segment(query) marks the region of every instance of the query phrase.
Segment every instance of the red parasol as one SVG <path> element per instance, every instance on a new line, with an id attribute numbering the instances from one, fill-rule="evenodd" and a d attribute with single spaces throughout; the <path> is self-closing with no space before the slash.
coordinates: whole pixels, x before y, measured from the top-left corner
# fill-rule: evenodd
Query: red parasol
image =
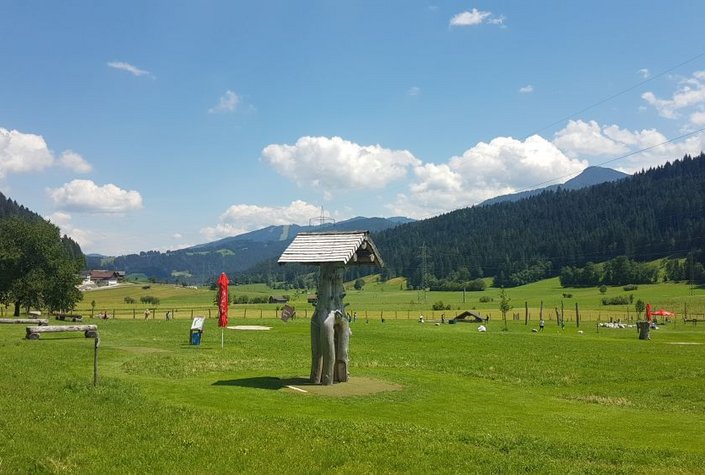
<path id="1" fill-rule="evenodd" d="M 651 305 L 647 303 L 646 306 L 646 320 L 651 322 L 652 318 Z"/>
<path id="2" fill-rule="evenodd" d="M 229 282 L 228 278 L 225 273 L 221 273 L 221 274 L 217 282 L 219 289 L 218 299 L 219 315 L 219 320 L 218 325 L 222 328 L 226 327 L 228 323 L 227 312 L 228 314 L 228 286 Z"/>
<path id="3" fill-rule="evenodd" d="M 652 312 L 651 311 L 651 315 L 656 315 L 660 316 L 669 317 L 675 316 L 675 313 L 667 311 L 663 309 L 659 309 L 659 310 Z"/>

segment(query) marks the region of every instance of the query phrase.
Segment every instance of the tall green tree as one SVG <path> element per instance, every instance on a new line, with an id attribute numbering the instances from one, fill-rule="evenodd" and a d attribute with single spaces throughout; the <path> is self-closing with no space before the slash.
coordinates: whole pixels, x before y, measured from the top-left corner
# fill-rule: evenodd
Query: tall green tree
<path id="1" fill-rule="evenodd" d="M 14 304 L 14 314 L 18 316 L 21 308 L 47 308 L 51 310 L 71 310 L 83 295 L 76 289 L 79 279 L 79 272 L 83 264 L 83 254 L 77 256 L 75 250 L 66 245 L 66 240 L 61 238 L 58 228 L 45 220 L 14 216 L 0 220 L 0 296 L 5 302 Z"/>

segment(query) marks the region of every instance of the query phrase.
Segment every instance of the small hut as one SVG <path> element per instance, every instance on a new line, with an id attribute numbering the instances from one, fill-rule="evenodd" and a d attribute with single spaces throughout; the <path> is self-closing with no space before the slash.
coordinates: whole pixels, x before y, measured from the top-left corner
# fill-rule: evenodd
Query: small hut
<path id="1" fill-rule="evenodd" d="M 318 299 L 314 313 L 311 319 L 311 347 L 312 361 L 310 379 L 312 383 L 325 385 L 348 381 L 348 354 L 350 330 L 348 321 L 345 314 L 343 276 L 344 267 L 351 265 L 375 265 L 380 267 L 384 265 L 379 253 L 367 231 L 344 232 L 299 233 L 279 258 L 278 264 L 297 263 L 320 266 L 320 274 L 317 292 Z"/>

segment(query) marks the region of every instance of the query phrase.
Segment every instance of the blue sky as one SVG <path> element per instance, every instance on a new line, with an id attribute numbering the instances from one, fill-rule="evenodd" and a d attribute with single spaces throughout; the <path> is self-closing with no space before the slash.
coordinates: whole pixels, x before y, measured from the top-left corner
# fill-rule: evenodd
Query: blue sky
<path id="1" fill-rule="evenodd" d="M 705 1 L 601 2 L 344 1 L 172 2 L 53 2 L 0 0 L 0 39 L 4 47 L 0 67 L 0 191 L 53 221 L 88 251 L 113 255 L 156 249 L 175 249 L 275 224 L 307 224 L 322 208 L 337 220 L 358 216 L 406 216 L 422 218 L 472 205 L 493 196 L 531 188 L 551 180 L 561 182 L 590 165 L 604 164 L 630 173 L 705 149 L 705 54 L 701 31 Z M 686 134 L 685 138 L 618 160 L 614 159 Z"/>

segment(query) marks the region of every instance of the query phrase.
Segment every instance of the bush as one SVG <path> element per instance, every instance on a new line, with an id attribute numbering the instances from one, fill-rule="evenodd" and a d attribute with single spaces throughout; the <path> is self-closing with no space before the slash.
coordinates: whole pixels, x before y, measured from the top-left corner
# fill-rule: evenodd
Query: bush
<path id="1" fill-rule="evenodd" d="M 159 305 L 160 301 L 160 299 L 156 297 L 147 295 L 148 296 L 143 296 L 139 299 L 143 303 L 155 305 Z"/>
<path id="2" fill-rule="evenodd" d="M 433 310 L 450 310 L 452 306 L 448 305 L 447 306 L 441 301 L 437 301 L 439 302 L 435 302 L 432 307 Z"/>
<path id="3" fill-rule="evenodd" d="M 476 279 L 468 282 L 467 281 L 467 285 L 466 289 L 469 291 L 484 291 L 486 288 L 486 282 L 482 279 Z"/>
<path id="4" fill-rule="evenodd" d="M 625 291 L 634 291 L 638 290 L 638 286 L 634 284 L 630 284 L 623 287 L 624 292 Z"/>
<path id="5" fill-rule="evenodd" d="M 630 298 L 627 296 L 616 296 L 618 297 L 606 298 L 606 297 L 602 299 L 602 305 L 626 305 L 630 303 L 631 303 Z M 631 294 L 632 299 L 633 301 L 633 297 Z"/>
<path id="6" fill-rule="evenodd" d="M 564 298 L 572 298 L 573 296 L 573 294 L 571 293 L 564 293 L 562 294 Z"/>
<path id="7" fill-rule="evenodd" d="M 492 297 L 488 296 L 483 296 L 478 300 L 482 303 L 493 302 L 494 300 Z"/>
<path id="8" fill-rule="evenodd" d="M 601 294 L 605 294 L 607 291 L 607 287 L 606 285 L 602 285 L 599 287 L 599 291 Z"/>

